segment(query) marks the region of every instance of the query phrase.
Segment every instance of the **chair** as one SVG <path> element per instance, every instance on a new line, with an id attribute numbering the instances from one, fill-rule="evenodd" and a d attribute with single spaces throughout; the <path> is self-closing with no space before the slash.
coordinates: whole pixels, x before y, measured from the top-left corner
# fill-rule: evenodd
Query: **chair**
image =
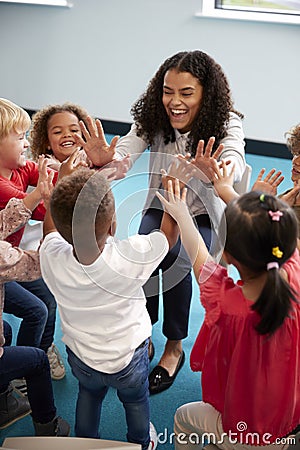
<path id="1" fill-rule="evenodd" d="M 24 233 L 22 237 L 19 247 L 25 250 L 37 250 L 40 244 L 40 242 L 43 236 L 43 222 L 34 220 L 28 220 L 30 221 L 26 223 Z"/>
<path id="2" fill-rule="evenodd" d="M 36 250 L 39 248 L 40 242 L 43 236 L 43 222 L 30 219 L 26 224 L 22 238 L 19 247 L 25 250 Z M 29 193 L 35 188 L 33 186 L 29 186 L 26 192 Z"/>
<path id="3" fill-rule="evenodd" d="M 248 164 L 246 164 L 246 167 L 241 180 L 239 183 L 235 183 L 234 186 L 235 191 L 240 195 L 245 193 L 249 190 L 250 182 L 252 171 L 252 167 Z"/>
<path id="4" fill-rule="evenodd" d="M 71 437 L 41 437 L 37 436 L 31 437 L 7 437 L 2 444 L 2 448 L 8 450 L 62 450 L 116 450 L 141 450 L 141 445 L 126 442 L 98 439 Z"/>

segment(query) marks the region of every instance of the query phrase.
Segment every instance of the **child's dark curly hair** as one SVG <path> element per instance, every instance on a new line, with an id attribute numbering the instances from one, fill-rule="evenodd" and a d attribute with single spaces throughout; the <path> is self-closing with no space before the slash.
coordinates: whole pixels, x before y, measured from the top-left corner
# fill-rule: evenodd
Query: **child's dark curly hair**
<path id="1" fill-rule="evenodd" d="M 179 72 L 188 72 L 197 79 L 203 88 L 203 96 L 199 112 L 195 119 L 189 135 L 188 149 L 194 157 L 199 140 L 202 139 L 206 143 L 211 136 L 216 137 L 214 148 L 215 150 L 219 144 L 221 139 L 226 135 L 226 129 L 229 119 L 229 112 L 236 112 L 242 119 L 244 115 L 234 109 L 229 86 L 227 79 L 220 65 L 215 62 L 210 56 L 199 50 L 194 51 L 186 51 L 180 52 L 169 58 L 162 64 L 154 76 L 150 81 L 146 91 L 134 104 L 131 109 L 131 113 L 138 127 L 138 136 L 143 137 L 151 146 L 157 134 L 162 133 L 166 144 L 175 141 L 175 134 L 168 117 L 162 102 L 163 88 L 164 78 L 167 71 L 171 69 L 175 69 Z"/>
<path id="2" fill-rule="evenodd" d="M 43 154 L 52 154 L 52 150 L 48 148 L 49 144 L 48 135 L 48 121 L 54 114 L 64 112 L 69 112 L 75 115 L 80 120 L 86 123 L 86 119 L 89 113 L 82 107 L 78 105 L 71 103 L 67 102 L 60 105 L 50 105 L 46 106 L 35 113 L 32 118 L 32 126 L 30 132 L 29 138 L 30 146 L 30 152 L 33 160 L 37 161 L 39 156 Z"/>
<path id="3" fill-rule="evenodd" d="M 78 243 L 83 242 L 83 245 L 87 247 L 93 243 L 94 236 L 102 235 L 111 223 L 115 211 L 114 204 L 114 197 L 111 189 L 110 184 L 104 175 L 97 171 L 83 167 L 78 169 L 70 175 L 63 177 L 56 185 L 51 196 L 50 207 L 53 220 L 58 231 L 68 243 L 75 246 L 74 237 Z"/>

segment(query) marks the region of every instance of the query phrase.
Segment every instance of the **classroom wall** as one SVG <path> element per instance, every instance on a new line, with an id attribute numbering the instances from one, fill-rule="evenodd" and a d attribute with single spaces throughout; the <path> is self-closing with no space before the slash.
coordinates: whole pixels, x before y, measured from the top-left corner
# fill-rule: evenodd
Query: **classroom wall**
<path id="1" fill-rule="evenodd" d="M 299 55 L 300 35 L 300 26 L 194 17 L 194 13 L 200 8 L 200 0 L 73 0 L 73 8 L 66 8 L 0 3 L 0 52 L 1 58 L 0 81 L 0 96 L 8 98 L 28 109 L 37 109 L 48 103 L 71 101 L 82 104 L 94 115 L 108 120 L 131 122 L 130 106 L 144 90 L 151 77 L 165 58 L 181 50 L 200 49 L 208 53 L 222 65 L 229 79 L 236 107 L 245 114 L 244 126 L 246 137 L 250 139 L 283 143 L 285 130 L 300 121 L 300 91 L 299 87 L 300 61 Z"/>

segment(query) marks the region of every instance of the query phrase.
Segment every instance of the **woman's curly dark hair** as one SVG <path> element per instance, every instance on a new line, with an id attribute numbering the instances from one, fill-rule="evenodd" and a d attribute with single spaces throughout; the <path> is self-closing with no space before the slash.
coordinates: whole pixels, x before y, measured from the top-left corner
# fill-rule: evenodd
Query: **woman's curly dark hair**
<path id="1" fill-rule="evenodd" d="M 199 112 L 195 119 L 189 135 L 188 145 L 188 149 L 194 157 L 196 151 L 197 145 L 201 138 L 206 143 L 211 136 L 216 137 L 214 148 L 215 150 L 219 144 L 221 139 L 226 135 L 226 129 L 229 119 L 229 112 L 236 112 L 242 119 L 244 115 L 234 109 L 229 86 L 227 79 L 220 65 L 215 62 L 210 56 L 199 50 L 194 51 L 186 51 L 180 52 L 170 57 L 163 63 L 150 81 L 146 91 L 141 96 L 134 104 L 131 109 L 131 113 L 137 125 L 138 132 L 138 136 L 143 137 L 151 146 L 158 133 L 162 133 L 166 144 L 175 141 L 175 134 L 163 105 L 162 101 L 164 78 L 167 71 L 171 69 L 175 69 L 179 72 L 188 72 L 197 79 L 203 88 L 203 96 Z"/>
<path id="2" fill-rule="evenodd" d="M 32 118 L 32 126 L 30 132 L 29 138 L 30 146 L 30 152 L 33 160 L 37 161 L 39 156 L 43 154 L 52 154 L 52 150 L 48 148 L 49 144 L 48 135 L 48 121 L 54 114 L 64 112 L 68 112 L 74 114 L 80 120 L 86 123 L 86 119 L 89 113 L 82 107 L 78 105 L 68 102 L 65 103 L 60 105 L 50 105 L 46 106 L 35 113 Z"/>

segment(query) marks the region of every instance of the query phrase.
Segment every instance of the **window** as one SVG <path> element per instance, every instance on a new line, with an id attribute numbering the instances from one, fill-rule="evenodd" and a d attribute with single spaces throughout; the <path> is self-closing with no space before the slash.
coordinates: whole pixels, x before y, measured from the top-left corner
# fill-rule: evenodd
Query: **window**
<path id="1" fill-rule="evenodd" d="M 196 12 L 196 16 L 222 18 L 258 21 L 273 22 L 295 24 L 300 24 L 300 0 L 202 0 L 202 11 Z"/>
<path id="2" fill-rule="evenodd" d="M 31 4 L 42 5 L 55 6 L 68 7 L 72 7 L 73 5 L 69 2 L 66 0 L 30 0 L 32 1 L 24 0 L 0 0 L 0 2 L 6 3 Z"/>

